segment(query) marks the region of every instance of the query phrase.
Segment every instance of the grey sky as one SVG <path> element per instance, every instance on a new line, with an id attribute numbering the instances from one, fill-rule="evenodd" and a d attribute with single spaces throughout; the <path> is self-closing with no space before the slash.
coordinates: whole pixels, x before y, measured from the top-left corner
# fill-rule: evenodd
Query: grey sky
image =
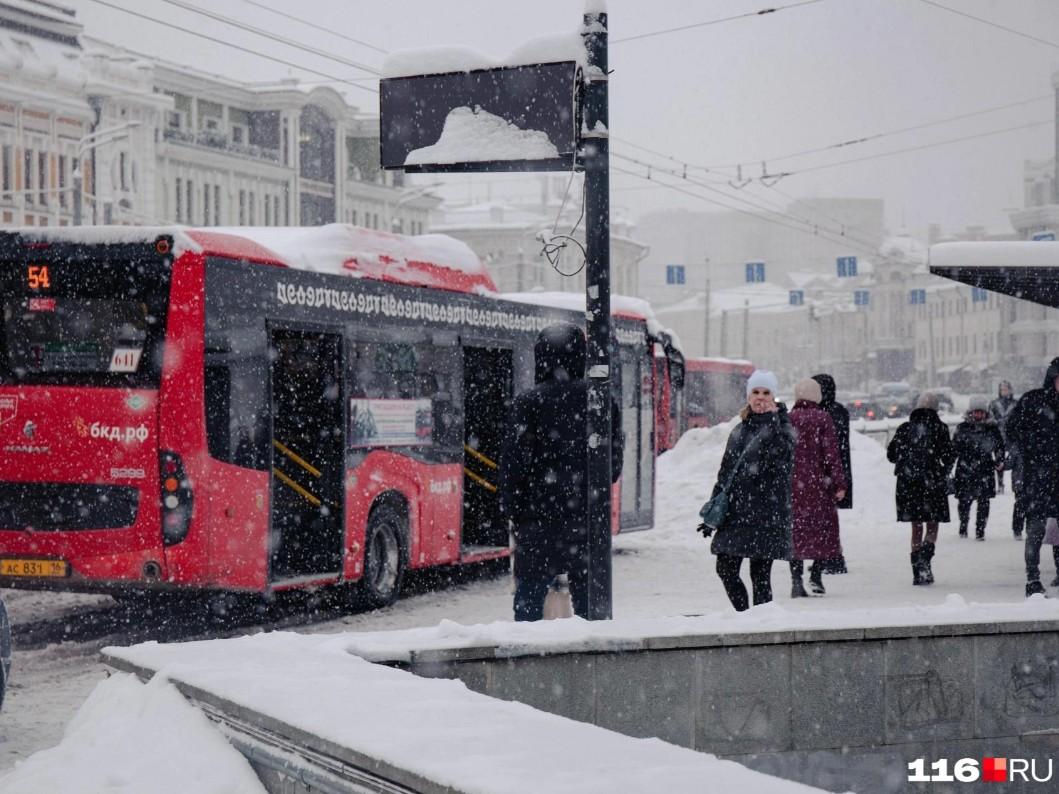
<path id="1" fill-rule="evenodd" d="M 786 177 L 772 190 L 757 185 L 736 192 L 726 184 L 732 169 L 688 174 L 749 201 L 787 202 L 787 196 L 832 195 L 885 198 L 891 227 L 905 225 L 918 234 L 933 220 L 951 229 L 973 224 L 1008 229 L 1004 209 L 1022 205 L 1022 160 L 1049 158 L 1054 150 L 1054 101 L 1049 99 L 823 153 L 780 161 L 782 155 L 1052 94 L 1051 74 L 1059 70 L 1059 3 L 1052 0 L 937 0 L 943 4 L 1055 43 L 1052 48 L 914 0 L 826 0 L 790 10 L 611 45 L 611 128 L 614 152 L 662 164 L 663 160 L 624 143 L 633 142 L 697 166 L 768 160 L 769 172 L 790 171 L 1038 122 L 1037 127 Z M 389 0 L 385 3 L 344 0 L 254 0 L 387 50 L 459 44 L 501 56 L 530 37 L 577 26 L 584 0 Z M 90 35 L 244 80 L 272 80 L 287 75 L 288 68 L 103 7 L 92 0 L 70 0 Z M 612 40 L 795 2 L 755 0 L 608 0 Z M 157 0 L 107 0 L 115 4 L 341 77 L 366 77 L 354 68 L 272 42 Z M 376 51 L 279 17 L 244 0 L 210 0 L 209 9 L 374 68 L 385 57 Z M 614 174 L 614 205 L 636 212 L 676 206 L 707 210 L 720 208 L 701 199 L 653 187 L 636 177 Z M 493 195 L 514 191 L 533 196 L 540 190 L 533 175 L 494 177 Z M 368 112 L 377 109 L 377 95 L 336 85 Z M 455 196 L 484 196 L 487 177 L 474 176 L 474 186 L 447 192 Z M 746 209 L 734 200 L 690 185 L 691 191 Z M 615 158 L 613 165 L 643 173 L 645 169 Z M 747 175 L 759 175 L 760 164 L 750 166 Z M 206 8 L 204 0 L 186 0 Z M 469 177 L 451 177 L 463 185 Z"/>

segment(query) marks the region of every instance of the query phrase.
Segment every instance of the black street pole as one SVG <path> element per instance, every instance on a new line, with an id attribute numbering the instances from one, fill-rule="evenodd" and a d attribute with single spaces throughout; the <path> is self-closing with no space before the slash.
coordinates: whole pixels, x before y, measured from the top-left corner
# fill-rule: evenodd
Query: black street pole
<path id="1" fill-rule="evenodd" d="M 586 202 L 586 286 L 588 377 L 587 422 L 588 444 L 587 457 L 589 501 L 587 511 L 588 570 L 588 619 L 595 620 L 612 619 L 611 500 L 610 278 L 609 149 L 607 22 L 607 13 L 585 13 L 583 37 L 588 57 L 583 144 Z"/>

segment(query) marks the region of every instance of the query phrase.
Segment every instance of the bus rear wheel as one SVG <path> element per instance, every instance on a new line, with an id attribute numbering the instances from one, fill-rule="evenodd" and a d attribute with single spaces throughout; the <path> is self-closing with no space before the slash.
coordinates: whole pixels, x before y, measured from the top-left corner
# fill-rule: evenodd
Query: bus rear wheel
<path id="1" fill-rule="evenodd" d="M 398 598 L 406 567 L 405 532 L 405 520 L 392 506 L 381 505 L 373 511 L 369 520 L 366 535 L 364 574 L 360 583 L 361 595 L 370 607 L 379 608 L 391 605 Z"/>

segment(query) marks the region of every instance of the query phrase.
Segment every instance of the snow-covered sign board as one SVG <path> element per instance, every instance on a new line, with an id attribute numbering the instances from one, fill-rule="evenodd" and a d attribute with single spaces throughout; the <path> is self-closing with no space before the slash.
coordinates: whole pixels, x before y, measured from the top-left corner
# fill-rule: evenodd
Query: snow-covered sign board
<path id="1" fill-rule="evenodd" d="M 1009 295 L 1043 305 L 1059 308 L 1059 242 L 1043 241 L 978 241 L 974 242 L 942 243 L 930 247 L 929 263 L 930 273 L 979 288 Z"/>
<path id="2" fill-rule="evenodd" d="M 576 60 L 384 78 L 380 83 L 381 160 L 383 168 L 411 172 L 569 170 L 574 167 L 580 121 L 581 69 Z"/>

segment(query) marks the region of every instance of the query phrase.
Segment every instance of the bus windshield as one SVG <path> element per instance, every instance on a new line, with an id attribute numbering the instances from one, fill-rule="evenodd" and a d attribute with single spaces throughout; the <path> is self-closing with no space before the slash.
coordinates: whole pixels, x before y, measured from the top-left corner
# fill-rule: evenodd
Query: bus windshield
<path id="1" fill-rule="evenodd" d="M 56 263 L 29 265 L 23 263 L 0 265 L 0 300 L 2 308 L 0 335 L 0 383 L 99 385 L 147 387 L 157 385 L 168 300 L 168 267 L 159 262 L 139 263 L 98 263 L 91 266 Z"/>

